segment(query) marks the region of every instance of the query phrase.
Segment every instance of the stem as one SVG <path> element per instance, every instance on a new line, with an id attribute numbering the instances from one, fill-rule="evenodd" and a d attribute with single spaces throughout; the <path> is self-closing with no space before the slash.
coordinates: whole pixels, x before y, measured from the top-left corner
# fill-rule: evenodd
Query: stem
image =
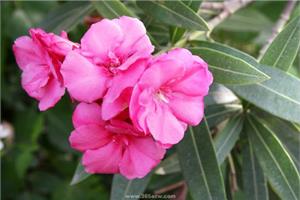
<path id="1" fill-rule="evenodd" d="M 271 35 L 268 39 L 266 44 L 264 45 L 260 51 L 259 55 L 258 60 L 262 60 L 261 59 L 267 50 L 270 45 L 283 28 L 286 23 L 290 17 L 292 11 L 296 4 L 296 1 L 292 0 L 289 0 L 286 5 L 280 17 L 274 26 L 272 30 L 272 34 Z"/>
<path id="2" fill-rule="evenodd" d="M 186 184 L 185 181 L 181 181 L 173 184 L 160 189 L 154 192 L 156 194 L 160 194 L 165 193 L 167 192 L 183 186 Z"/>
<path id="3" fill-rule="evenodd" d="M 230 169 L 230 176 L 231 190 L 231 194 L 234 194 L 237 190 L 238 192 L 238 186 L 236 176 L 236 172 L 233 159 L 230 153 L 228 157 L 228 158 Z"/>

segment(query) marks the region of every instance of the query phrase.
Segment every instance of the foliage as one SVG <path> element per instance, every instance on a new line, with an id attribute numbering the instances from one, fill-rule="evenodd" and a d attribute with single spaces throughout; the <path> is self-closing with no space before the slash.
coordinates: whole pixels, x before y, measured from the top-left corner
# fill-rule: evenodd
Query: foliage
<path id="1" fill-rule="evenodd" d="M 71 2 L 51 1 L 45 2 L 1 1 L 1 86 L 2 120 L 11 124 L 14 129 L 14 137 L 5 141 L 5 148 L 1 151 L 2 163 L 2 182 L 1 186 L 3 199 L 120 199 L 127 199 L 128 195 L 151 194 L 173 194 L 184 199 L 299 199 L 300 173 L 300 58 L 299 54 L 300 32 L 299 1 L 288 23 L 273 41 L 261 59 L 257 59 L 259 50 L 264 45 L 287 2 L 259 1 L 250 4 L 234 13 L 216 27 L 210 27 L 210 20 L 217 15 L 218 10 L 202 9 L 200 1 L 185 0 L 165 1 L 91 1 Z M 114 18 L 122 15 L 135 16 L 142 20 L 147 28 L 148 34 L 156 48 L 156 54 L 175 47 L 185 47 L 203 58 L 207 62 L 214 77 L 215 82 L 205 100 L 205 118 L 199 126 L 189 128 L 183 141 L 168 151 L 168 157 L 145 178 L 129 181 L 119 175 L 87 175 L 78 163 L 81 157 L 69 147 L 68 136 L 72 129 L 70 99 L 66 96 L 55 108 L 43 113 L 37 112 L 36 105 L 21 88 L 19 70 L 13 58 L 11 47 L 14 40 L 21 35 L 26 35 L 29 27 L 42 27 L 49 31 L 58 33 L 62 30 L 68 31 L 70 38 L 77 42 L 84 32 L 93 21 L 103 18 Z"/>

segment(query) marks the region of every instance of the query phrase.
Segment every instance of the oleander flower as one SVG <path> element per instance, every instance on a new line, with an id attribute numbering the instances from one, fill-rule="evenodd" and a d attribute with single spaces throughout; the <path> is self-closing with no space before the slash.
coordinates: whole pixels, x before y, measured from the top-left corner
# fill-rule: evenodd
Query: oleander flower
<path id="1" fill-rule="evenodd" d="M 101 107 L 96 103 L 89 104 L 85 103 L 80 103 L 76 108 L 73 115 L 73 122 L 75 129 L 71 134 L 69 140 L 73 148 L 83 152 L 83 156 L 82 163 L 88 173 L 101 173 L 105 174 L 116 173 L 120 173 L 129 179 L 138 178 L 142 178 L 148 173 L 158 164 L 165 154 L 165 150 L 159 143 L 155 142 L 151 136 L 140 133 L 137 129 L 132 126 L 128 120 L 128 112 L 125 111 L 116 117 L 108 121 L 104 121 L 101 116 Z"/>
<path id="2" fill-rule="evenodd" d="M 16 39 L 13 46 L 13 51 L 18 65 L 22 72 L 22 86 L 29 96 L 33 97 L 39 101 L 39 109 L 42 111 L 54 106 L 60 99 L 63 95 L 65 91 L 63 79 L 60 71 L 61 65 L 67 53 L 73 49 L 76 44 L 68 40 L 66 32 L 62 32 L 60 37 L 52 33 L 47 33 L 40 29 L 30 29 L 29 32 L 30 36 L 22 36 Z"/>
<path id="3" fill-rule="evenodd" d="M 208 66 L 200 57 L 192 55 L 188 50 L 179 48 L 155 58 L 135 86 L 133 90 L 129 108 L 130 112 L 130 116 L 135 126 L 141 131 L 147 133 L 151 133 L 154 139 L 162 143 L 171 145 L 179 142 L 183 137 L 187 125 L 197 125 L 202 120 L 204 109 L 204 104 L 203 99 L 207 94 L 213 79 L 212 75 L 208 70 Z"/>
<path id="4" fill-rule="evenodd" d="M 102 113 L 103 119 L 107 120 L 112 118 L 128 107 L 128 101 L 132 88 L 147 66 L 147 61 L 154 49 L 148 37 L 147 37 L 145 28 L 142 22 L 134 18 L 124 16 L 117 19 L 110 20 L 104 19 L 97 23 L 93 24 L 81 39 L 81 48 L 77 51 L 70 52 L 62 66 L 62 73 L 65 80 L 65 84 L 71 96 L 78 101 L 90 103 L 103 98 Z"/>

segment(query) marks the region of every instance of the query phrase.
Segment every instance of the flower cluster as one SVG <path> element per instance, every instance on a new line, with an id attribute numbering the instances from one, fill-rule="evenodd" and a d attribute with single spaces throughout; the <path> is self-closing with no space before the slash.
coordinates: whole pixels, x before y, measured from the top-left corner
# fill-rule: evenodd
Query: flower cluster
<path id="1" fill-rule="evenodd" d="M 204 105 L 203 98 L 207 94 L 213 79 L 206 63 L 200 58 L 191 54 L 188 50 L 181 48 L 174 49 L 166 53 L 156 56 L 151 55 L 154 49 L 147 35 L 143 23 L 137 19 L 124 16 L 113 20 L 104 19 L 92 25 L 83 36 L 79 44 L 70 41 L 64 31 L 60 36 L 51 33 L 47 33 L 40 29 L 30 29 L 30 36 L 22 36 L 15 41 L 13 48 L 17 63 L 22 71 L 22 86 L 29 95 L 39 101 L 39 109 L 43 111 L 54 106 L 64 94 L 66 88 L 74 102 L 79 102 L 73 114 L 73 122 L 75 130 L 71 134 L 69 140 L 72 147 L 83 153 L 82 163 L 88 173 L 120 173 L 129 179 L 143 177 L 162 160 L 167 149 L 181 140 L 188 125 L 197 125 L 203 117 Z"/>

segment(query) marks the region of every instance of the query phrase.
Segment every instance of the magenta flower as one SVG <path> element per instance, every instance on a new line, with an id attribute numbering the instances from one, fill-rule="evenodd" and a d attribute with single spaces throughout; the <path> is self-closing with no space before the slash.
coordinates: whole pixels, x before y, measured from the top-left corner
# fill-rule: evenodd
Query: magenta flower
<path id="1" fill-rule="evenodd" d="M 64 77 L 66 87 L 73 98 L 79 101 L 91 103 L 99 99 L 103 98 L 102 113 L 102 117 L 106 120 L 110 119 L 128 107 L 128 101 L 133 86 L 146 68 L 147 60 L 154 48 L 146 34 L 145 26 L 137 19 L 124 16 L 113 20 L 104 19 L 97 23 L 93 24 L 81 39 L 81 50 L 70 52 L 62 66 L 62 73 Z"/>
<path id="2" fill-rule="evenodd" d="M 39 101 L 39 108 L 42 112 L 55 105 L 63 95 L 65 90 L 62 76 L 60 72 L 60 68 L 66 54 L 76 45 L 68 40 L 65 32 L 62 32 L 61 36 L 58 36 L 52 33 L 47 33 L 40 29 L 30 29 L 29 33 L 31 37 L 27 36 L 23 36 L 16 39 L 13 46 L 14 54 L 18 65 L 22 71 L 22 86 L 29 95 Z"/>
<path id="3" fill-rule="evenodd" d="M 165 154 L 165 149 L 153 140 L 151 136 L 142 134 L 128 122 L 128 113 L 123 113 L 117 117 L 108 121 L 104 121 L 101 117 L 101 108 L 97 103 L 90 104 L 84 103 L 80 103 L 77 107 L 73 115 L 73 122 L 75 129 L 71 134 L 69 140 L 73 148 L 83 152 L 83 158 L 82 163 L 88 173 L 120 173 L 129 179 L 138 178 L 142 178 L 154 168 L 158 164 Z"/>
<path id="4" fill-rule="evenodd" d="M 143 74 L 137 85 L 134 87 L 129 108 L 130 110 L 130 116 L 135 126 L 141 131 L 147 133 L 151 133 L 154 139 L 164 144 L 176 144 L 182 139 L 187 125 L 196 125 L 202 120 L 204 109 L 203 97 L 208 93 L 209 87 L 213 80 L 212 74 L 208 71 L 208 66 L 202 59 L 197 56 L 193 56 L 187 49 L 175 49 L 166 54 L 161 55 L 154 59 L 150 66 Z"/>

